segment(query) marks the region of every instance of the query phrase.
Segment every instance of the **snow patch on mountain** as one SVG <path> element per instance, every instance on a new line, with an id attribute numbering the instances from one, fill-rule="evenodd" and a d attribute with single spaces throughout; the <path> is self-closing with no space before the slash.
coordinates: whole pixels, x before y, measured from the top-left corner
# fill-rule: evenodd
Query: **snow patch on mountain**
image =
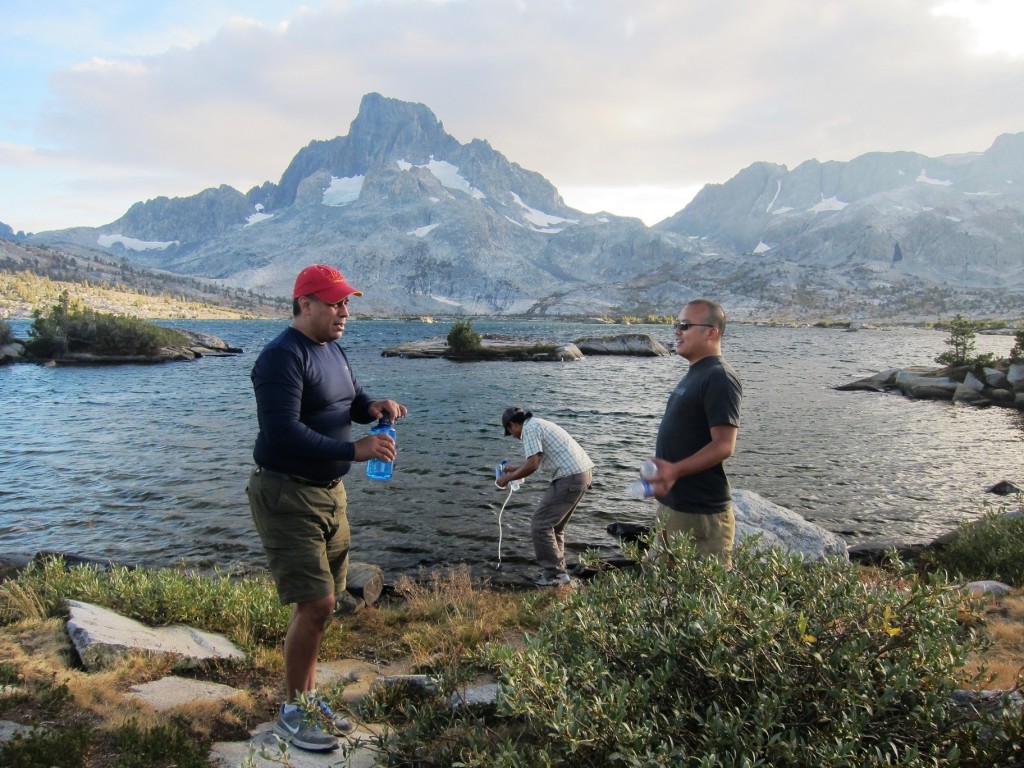
<path id="1" fill-rule="evenodd" d="M 133 251 L 164 250 L 171 246 L 180 244 L 177 240 L 165 242 L 155 241 L 146 241 L 124 236 L 119 233 L 110 235 L 99 235 L 97 241 L 98 244 L 103 247 L 110 247 L 116 244 L 120 244 L 125 248 Z"/>
<path id="2" fill-rule="evenodd" d="M 356 176 L 339 178 L 332 176 L 330 183 L 323 193 L 322 203 L 329 206 L 338 207 L 346 205 L 359 199 L 365 178 L 364 174 Z"/>
<path id="3" fill-rule="evenodd" d="M 421 238 L 425 236 L 439 225 L 438 223 L 432 224 L 417 228 L 407 233 L 409 234 Z"/>
<path id="4" fill-rule="evenodd" d="M 396 161 L 401 170 L 409 170 L 413 167 L 420 167 L 425 168 L 439 180 L 444 187 L 465 193 L 476 199 L 483 199 L 487 196 L 480 190 L 472 186 L 468 180 L 462 176 L 458 167 L 446 161 L 439 161 L 432 158 L 424 165 L 415 166 L 407 161 L 402 160 Z"/>
<path id="5" fill-rule="evenodd" d="M 949 180 L 939 180 L 928 177 L 926 172 L 923 168 L 916 180 L 917 182 L 940 186 L 951 186 L 953 182 Z"/>
<path id="6" fill-rule="evenodd" d="M 273 214 L 264 213 L 264 206 L 259 203 L 255 205 L 255 212 L 249 215 L 246 220 L 248 222 L 243 226 L 247 227 L 262 221 L 273 218 Z"/>
<path id="7" fill-rule="evenodd" d="M 544 233 L 557 233 L 562 231 L 562 228 L 554 229 L 551 227 L 561 224 L 576 224 L 580 221 L 576 219 L 569 219 L 549 214 L 533 208 L 525 204 L 521 199 L 517 193 L 511 192 L 512 196 L 517 205 L 518 205 L 527 212 L 523 216 L 533 227 L 536 231 Z"/>
<path id="8" fill-rule="evenodd" d="M 834 196 L 823 200 L 809 210 L 814 213 L 836 211 L 842 210 L 848 206 L 848 203 L 844 202 Z"/>

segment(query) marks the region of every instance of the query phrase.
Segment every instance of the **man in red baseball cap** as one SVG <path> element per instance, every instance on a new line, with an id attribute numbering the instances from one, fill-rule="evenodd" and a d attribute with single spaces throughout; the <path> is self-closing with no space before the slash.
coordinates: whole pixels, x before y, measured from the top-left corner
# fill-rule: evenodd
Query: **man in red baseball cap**
<path id="1" fill-rule="evenodd" d="M 407 414 L 406 407 L 391 399 L 372 399 L 355 378 L 344 350 L 335 342 L 342 337 L 349 317 L 349 298 L 363 294 L 348 283 L 336 268 L 317 264 L 302 269 L 294 283 L 292 324 L 263 348 L 251 372 L 259 425 L 253 456 L 256 464 L 246 490 L 253 518 L 262 541 L 282 604 L 294 604 L 284 646 L 286 697 L 272 730 L 285 741 L 310 751 L 326 751 L 339 747 L 338 734 L 353 730 L 350 721 L 335 714 L 328 703 L 316 693 L 316 666 L 323 634 L 346 588 L 350 541 L 346 492 L 342 479 L 354 463 L 376 458 L 393 462 L 396 452 L 392 437 L 372 434 L 353 442 L 351 423 L 370 423 L 387 414 L 393 422 Z"/>
<path id="2" fill-rule="evenodd" d="M 297 276 L 293 291 L 293 299 L 297 299 L 303 296 L 315 296 L 327 304 L 335 304 L 352 295 L 359 296 L 364 295 L 348 283 L 340 271 L 330 266 L 317 264 L 306 267 Z"/>

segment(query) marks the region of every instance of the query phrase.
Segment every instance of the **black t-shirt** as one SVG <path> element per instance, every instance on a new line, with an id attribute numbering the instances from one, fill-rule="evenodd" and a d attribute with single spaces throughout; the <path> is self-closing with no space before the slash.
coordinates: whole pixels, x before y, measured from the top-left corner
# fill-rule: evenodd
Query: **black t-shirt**
<path id="1" fill-rule="evenodd" d="M 679 461 L 695 453 L 711 441 L 711 426 L 727 425 L 739 427 L 742 398 L 742 386 L 734 370 L 720 356 L 704 357 L 692 365 L 669 397 L 657 437 L 655 456 L 670 461 Z M 660 502 L 673 509 L 682 511 L 715 513 L 725 510 L 731 502 L 731 488 L 722 463 L 700 473 L 680 478 Z"/>
<path id="2" fill-rule="evenodd" d="M 368 407 L 372 400 L 363 390 L 351 370 L 345 352 L 334 342 L 318 344 L 290 326 L 264 347 L 257 359 L 251 375 L 257 406 L 259 429 L 253 454 L 256 463 L 267 468 L 316 480 L 329 480 L 346 475 L 354 458 L 351 422 L 370 423 Z"/>

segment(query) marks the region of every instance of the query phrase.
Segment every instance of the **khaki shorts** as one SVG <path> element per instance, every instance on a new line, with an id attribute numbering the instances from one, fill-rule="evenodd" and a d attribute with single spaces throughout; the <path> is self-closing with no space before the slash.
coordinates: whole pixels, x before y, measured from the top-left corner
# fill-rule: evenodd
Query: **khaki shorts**
<path id="1" fill-rule="evenodd" d="M 350 540 L 350 532 L 347 516 L 347 496 L 344 485 L 341 481 L 332 489 L 312 487 L 275 475 L 254 472 L 250 475 L 246 491 L 252 516 L 268 559 L 268 564 L 275 581 L 279 598 L 283 604 L 308 602 L 343 593 L 346 586 Z"/>
<path id="2" fill-rule="evenodd" d="M 697 552 L 702 557 L 716 556 L 727 568 L 731 566 L 735 529 L 734 511 L 731 505 L 723 512 L 709 514 L 680 512 L 659 503 L 657 508 L 656 535 L 651 554 L 656 557 L 667 548 L 667 543 L 670 538 L 686 532 L 694 539 Z"/>

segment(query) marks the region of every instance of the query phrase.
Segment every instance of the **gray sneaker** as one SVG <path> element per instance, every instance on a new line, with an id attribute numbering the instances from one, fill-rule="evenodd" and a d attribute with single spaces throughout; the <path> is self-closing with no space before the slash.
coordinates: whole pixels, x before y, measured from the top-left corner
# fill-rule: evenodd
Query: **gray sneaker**
<path id="1" fill-rule="evenodd" d="M 335 712 L 325 700 L 314 694 L 313 703 L 320 716 L 321 716 L 335 733 L 343 734 L 347 734 L 354 730 L 355 726 L 351 721 Z"/>
<path id="2" fill-rule="evenodd" d="M 579 584 L 578 580 L 574 579 L 564 572 L 552 575 L 547 575 L 542 571 L 534 582 L 536 586 L 547 587 L 563 587 L 575 588 Z"/>
<path id="3" fill-rule="evenodd" d="M 273 732 L 286 742 L 308 751 L 330 751 L 339 747 L 339 741 L 337 737 L 327 733 L 322 729 L 305 714 L 301 708 L 297 708 L 293 711 L 286 713 L 283 704 L 273 728 Z"/>

